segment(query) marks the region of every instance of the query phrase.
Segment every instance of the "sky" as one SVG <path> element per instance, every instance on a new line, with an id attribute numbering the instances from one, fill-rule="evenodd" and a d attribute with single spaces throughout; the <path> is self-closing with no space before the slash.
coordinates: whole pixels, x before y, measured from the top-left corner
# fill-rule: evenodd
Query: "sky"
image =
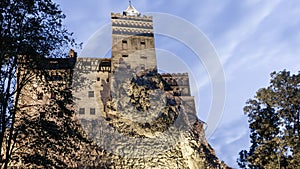
<path id="1" fill-rule="evenodd" d="M 217 129 L 207 139 L 215 150 L 218 157 L 232 167 L 238 168 L 236 160 L 240 151 L 249 147 L 249 133 L 247 120 L 247 116 L 243 114 L 243 108 L 247 100 L 254 97 L 256 91 L 260 88 L 268 86 L 271 72 L 285 69 L 297 74 L 300 68 L 300 1 L 294 0 L 287 1 L 283 0 L 261 1 L 263 0 L 225 0 L 221 1 L 213 0 L 171 0 L 133 0 L 132 2 L 136 9 L 143 13 L 157 12 L 170 14 L 178 17 L 191 24 L 196 28 L 204 35 L 214 48 L 220 62 L 225 78 L 225 94 L 224 110 L 219 114 L 223 116 L 218 124 Z M 72 0 L 55 0 L 59 5 L 67 17 L 64 23 L 69 30 L 74 33 L 74 36 L 78 42 L 83 42 L 83 51 L 92 36 L 104 26 L 110 23 L 110 12 L 121 12 L 128 7 L 128 1 L 124 0 L 90 0 L 86 1 Z M 197 61 L 196 67 L 190 56 L 195 55 L 188 46 L 181 44 L 168 36 L 157 35 L 155 43 L 157 50 L 157 56 L 160 63 L 167 57 L 178 56 L 179 60 L 183 60 L 186 66 L 186 70 L 190 69 L 197 76 L 189 77 L 197 84 L 193 93 L 197 99 L 198 117 L 204 121 L 208 118 L 213 98 L 212 75 L 201 61 Z M 188 34 L 189 32 L 183 25 L 175 28 L 183 34 Z M 172 62 L 168 64 L 177 64 L 176 59 Z M 159 26 L 156 26 L 154 17 L 154 30 Z M 106 42 L 98 42 L 101 45 Z M 83 52 L 79 49 L 78 53 Z"/>

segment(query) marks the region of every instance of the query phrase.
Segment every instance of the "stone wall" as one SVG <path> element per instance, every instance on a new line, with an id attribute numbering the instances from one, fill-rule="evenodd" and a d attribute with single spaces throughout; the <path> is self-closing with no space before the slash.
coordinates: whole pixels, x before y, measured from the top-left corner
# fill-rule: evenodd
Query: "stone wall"
<path id="1" fill-rule="evenodd" d="M 94 119 L 100 116 L 104 116 L 105 108 L 105 104 L 110 98 L 110 83 L 111 77 L 110 69 L 109 65 L 110 61 L 109 59 L 87 58 L 78 58 L 75 67 L 74 72 L 73 89 L 72 87 L 74 97 L 75 107 L 76 113 L 79 119 Z"/>
<path id="2" fill-rule="evenodd" d="M 155 69 L 157 65 L 156 61 L 156 57 L 154 41 L 153 24 L 152 17 L 147 17 L 145 16 L 143 17 L 127 16 L 111 13 L 112 29 L 112 61 L 113 65 L 112 69 L 114 70 L 119 63 L 121 59 L 128 63 L 131 69 Z"/>

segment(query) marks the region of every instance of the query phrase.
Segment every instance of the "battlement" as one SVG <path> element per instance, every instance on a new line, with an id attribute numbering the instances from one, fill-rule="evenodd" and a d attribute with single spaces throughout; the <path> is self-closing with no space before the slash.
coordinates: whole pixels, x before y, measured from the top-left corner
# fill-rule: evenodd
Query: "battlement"
<path id="1" fill-rule="evenodd" d="M 110 73 L 111 63 L 111 59 L 107 58 L 79 58 L 77 59 L 76 68 L 78 69 L 86 71 L 109 71 Z"/>
<path id="2" fill-rule="evenodd" d="M 151 22 L 134 21 L 121 20 L 117 20 L 116 19 L 112 20 L 112 26 L 125 27 L 139 28 L 148 29 L 153 29 L 153 23 Z"/>
<path id="3" fill-rule="evenodd" d="M 161 74 L 162 78 L 170 85 L 174 93 L 181 96 L 190 96 L 190 87 L 188 73 L 171 73 L 173 74 L 167 73 L 163 73 L 165 74 Z"/>
<path id="4" fill-rule="evenodd" d="M 179 77 L 188 76 L 188 73 L 186 72 L 182 73 L 162 73 L 160 74 L 164 77 L 178 77 L 181 76 Z"/>
<path id="5" fill-rule="evenodd" d="M 172 86 L 189 86 L 189 80 L 188 73 L 171 73 L 173 74 L 167 73 L 163 73 L 165 74 L 161 74 L 163 79 L 169 84 Z"/>
<path id="6" fill-rule="evenodd" d="M 145 29 L 136 29 L 132 28 L 128 29 L 129 28 L 125 29 L 127 28 L 113 28 L 113 34 L 129 35 L 140 36 L 148 36 L 153 37 L 154 35 L 153 30 Z"/>
<path id="7" fill-rule="evenodd" d="M 75 65 L 77 58 L 77 53 L 73 50 L 71 49 L 68 56 L 62 57 L 55 57 L 33 56 L 19 55 L 18 58 L 18 66 L 24 68 L 29 66 L 31 69 L 42 70 L 50 70 L 69 69 L 73 69 Z M 33 63 L 33 60 L 37 60 L 35 61 Z"/>
<path id="8" fill-rule="evenodd" d="M 139 16 L 125 16 L 119 13 L 115 13 L 111 12 L 111 18 L 114 19 L 127 20 L 134 21 L 138 21 L 151 22 L 153 21 L 153 17 L 151 16 L 145 16 L 147 15 Z"/>

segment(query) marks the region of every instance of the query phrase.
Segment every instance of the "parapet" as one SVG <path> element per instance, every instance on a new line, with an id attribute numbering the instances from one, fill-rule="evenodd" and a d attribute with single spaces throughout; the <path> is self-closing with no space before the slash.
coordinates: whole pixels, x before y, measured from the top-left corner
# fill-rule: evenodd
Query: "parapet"
<path id="1" fill-rule="evenodd" d="M 123 15 L 119 13 L 115 13 L 111 12 L 111 18 L 114 19 L 120 19 L 129 20 L 144 21 L 152 22 L 153 18 L 152 16 L 145 16 L 147 15 L 139 16 L 123 16 Z"/>
<path id="2" fill-rule="evenodd" d="M 90 71 L 97 71 L 110 72 L 111 66 L 111 59 L 109 58 L 84 58 L 82 57 L 77 59 L 76 68 L 81 70 Z"/>
<path id="3" fill-rule="evenodd" d="M 165 77 L 170 76 L 174 77 L 183 76 L 181 77 L 186 76 L 188 76 L 188 73 L 186 72 L 182 73 L 162 73 L 160 74 L 164 77 L 165 75 Z"/>

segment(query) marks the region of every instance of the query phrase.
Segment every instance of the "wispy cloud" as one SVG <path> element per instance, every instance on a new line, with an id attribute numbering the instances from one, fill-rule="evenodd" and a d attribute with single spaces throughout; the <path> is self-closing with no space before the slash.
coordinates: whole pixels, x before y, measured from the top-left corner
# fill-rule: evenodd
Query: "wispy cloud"
<path id="1" fill-rule="evenodd" d="M 295 72 L 299 70 L 300 57 L 300 1 L 272 0 L 274 1 L 248 0 L 239 1 L 235 0 L 218 1 L 220 0 L 191 0 L 187 1 L 177 0 L 168 1 L 168 0 L 153 1 L 149 0 L 141 1 L 133 0 L 135 7 L 141 12 L 163 12 L 172 14 L 184 18 L 192 23 L 206 34 L 216 48 L 225 71 L 226 76 L 227 96 L 226 105 L 222 123 L 211 139 L 209 140 L 213 145 L 218 155 L 229 164 L 234 164 L 239 150 L 248 144 L 247 122 L 246 117 L 242 116 L 242 109 L 246 100 L 254 95 L 256 90 L 261 87 L 268 85 L 270 71 L 281 70 L 285 68 Z M 93 33 L 105 24 L 110 23 L 110 12 L 120 12 L 128 6 L 128 1 L 95 0 L 83 1 L 76 1 L 54 0 L 60 4 L 63 10 L 67 15 L 66 24 L 75 34 L 78 40 L 86 42 Z M 204 113 L 208 111 L 211 99 L 209 79 L 206 72 L 201 65 L 195 65 L 191 68 L 195 71 L 197 82 L 201 87 L 196 90 L 200 92 L 200 117 L 205 118 Z M 188 60 L 187 63 L 191 66 L 193 61 L 187 59 L 192 53 L 177 47 L 175 43 L 169 43 L 163 40 L 158 42 L 156 47 L 167 50 Z M 182 30 L 183 33 L 189 30 Z"/>
<path id="2" fill-rule="evenodd" d="M 225 66 L 227 70 L 227 75 L 230 76 L 234 75 L 240 68 L 255 68 L 263 66 L 270 69 L 274 69 L 274 64 L 278 64 L 282 66 L 277 65 L 276 68 L 285 66 L 287 67 L 292 64 L 292 62 L 288 62 L 295 53 L 299 53 L 298 46 L 300 41 L 293 38 L 294 34 L 299 35 L 298 31 L 299 25 L 295 26 L 295 21 L 287 22 L 287 19 L 295 17 L 293 12 L 288 12 L 291 6 L 288 5 L 281 1 L 276 1 L 276 3 L 267 3 L 258 9 L 256 4 L 253 8 L 257 9 L 252 11 L 249 17 L 246 17 L 233 31 L 229 31 L 222 39 L 227 39 L 231 38 L 230 44 L 235 44 L 226 49 L 226 45 L 224 45 L 225 62 Z M 225 44 L 227 43 L 223 42 L 221 43 Z M 290 51 L 296 51 L 293 53 Z"/>
<path id="3" fill-rule="evenodd" d="M 263 22 L 266 17 L 270 15 L 278 3 L 278 1 L 272 1 L 272 3 L 268 3 L 265 1 L 261 1 L 261 3 L 251 4 L 245 5 L 242 3 L 239 7 L 235 7 L 239 9 L 237 13 L 233 12 L 225 12 L 227 13 L 231 13 L 231 17 L 230 19 L 232 23 L 227 28 L 219 38 L 222 41 L 218 42 L 221 43 L 223 47 L 221 47 L 221 58 L 224 65 L 228 64 L 231 60 L 230 59 L 234 57 L 239 57 L 234 55 L 238 51 L 240 50 L 240 46 L 246 41 L 253 36 L 254 33 L 260 28 L 259 25 Z M 227 25 L 227 21 L 225 16 L 222 25 Z M 239 56 L 240 59 L 243 56 Z M 249 53 L 249 49 L 248 50 Z"/>
<path id="4" fill-rule="evenodd" d="M 249 142 L 248 140 L 249 136 L 248 125 L 246 119 L 242 117 L 241 117 L 237 120 L 235 120 L 229 123 L 222 124 L 216 131 L 213 137 L 210 138 L 209 141 L 212 146 L 215 150 L 217 155 L 223 160 L 227 162 L 229 166 L 231 166 L 237 168 L 237 164 L 235 163 L 238 156 L 239 151 L 243 150 L 244 149 L 248 150 L 249 146 Z"/>

